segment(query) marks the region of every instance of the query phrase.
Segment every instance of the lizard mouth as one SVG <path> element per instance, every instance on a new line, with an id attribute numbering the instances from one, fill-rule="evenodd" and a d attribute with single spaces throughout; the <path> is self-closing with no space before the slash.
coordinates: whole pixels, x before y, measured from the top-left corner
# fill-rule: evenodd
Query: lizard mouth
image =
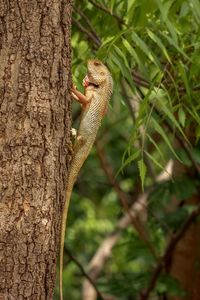
<path id="1" fill-rule="evenodd" d="M 90 83 L 89 81 L 88 86 L 93 86 L 97 88 L 99 88 L 99 85 L 91 82 Z"/>
<path id="2" fill-rule="evenodd" d="M 86 76 L 83 81 L 83 85 L 86 89 L 88 86 L 92 86 L 96 88 L 99 88 L 99 85 L 91 81 L 88 76 Z"/>

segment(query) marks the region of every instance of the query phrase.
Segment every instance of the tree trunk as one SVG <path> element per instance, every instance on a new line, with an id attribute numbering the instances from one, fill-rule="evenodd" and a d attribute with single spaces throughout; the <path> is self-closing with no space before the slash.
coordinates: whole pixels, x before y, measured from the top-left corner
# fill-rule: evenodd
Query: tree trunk
<path id="1" fill-rule="evenodd" d="M 27 0 L 0 0 L 0 201 L 0 299 L 35 299 L 52 299 L 56 273 L 56 260 L 59 241 L 60 216 L 65 194 L 68 164 L 70 157 L 70 96 L 69 92 L 71 83 L 70 65 L 71 61 L 70 46 L 71 12 L 72 0 Z"/>

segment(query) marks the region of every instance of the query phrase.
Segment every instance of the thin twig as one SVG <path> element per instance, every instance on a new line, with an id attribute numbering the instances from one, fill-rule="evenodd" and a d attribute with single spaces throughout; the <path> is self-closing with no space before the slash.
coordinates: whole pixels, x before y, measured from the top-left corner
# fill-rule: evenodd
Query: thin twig
<path id="1" fill-rule="evenodd" d="M 100 46 L 101 44 L 101 40 L 99 36 L 98 36 L 94 30 L 94 28 L 90 22 L 89 19 L 78 7 L 74 6 L 73 5 L 73 9 L 78 15 L 82 16 L 81 17 L 85 22 L 90 29 L 90 31 L 93 35 L 94 36 L 95 36 L 99 43 Z"/>
<path id="2" fill-rule="evenodd" d="M 94 282 L 84 269 L 82 265 L 80 263 L 73 255 L 69 249 L 65 246 L 65 248 L 64 249 L 70 259 L 77 265 L 84 277 L 88 280 L 95 290 L 97 294 L 101 300 L 105 300 L 104 296 L 101 293 L 98 289 L 95 283 Z"/>
<path id="3" fill-rule="evenodd" d="M 124 21 L 121 17 L 116 14 L 112 12 L 111 11 L 110 9 L 103 5 L 98 3 L 97 2 L 93 0 L 89 0 L 90 4 L 91 3 L 99 9 L 105 12 L 106 13 L 107 13 L 112 16 L 116 18 L 117 21 L 121 24 L 125 25 L 125 22 Z"/>
<path id="4" fill-rule="evenodd" d="M 132 70 L 132 72 L 133 80 L 136 85 L 144 87 L 149 88 L 150 86 L 149 82 L 137 71 L 136 70 Z"/>
<path id="5" fill-rule="evenodd" d="M 84 27 L 83 27 L 79 21 L 74 18 L 72 20 L 73 22 L 79 29 L 81 31 L 88 36 L 88 38 L 92 41 L 93 45 L 94 48 L 97 49 L 99 48 L 101 44 L 100 43 L 98 39 L 88 30 Z"/>
<path id="6" fill-rule="evenodd" d="M 181 238 L 182 238 L 186 231 L 192 223 L 200 214 L 200 203 L 195 210 L 190 214 L 185 222 L 182 226 L 180 230 L 172 236 L 170 242 L 169 242 L 164 254 L 157 265 L 154 271 L 150 281 L 149 285 L 146 289 L 146 290 L 141 293 L 140 298 L 142 300 L 148 300 L 151 292 L 154 288 L 156 284 L 158 278 L 160 274 L 163 270 L 167 263 L 174 249 Z"/>

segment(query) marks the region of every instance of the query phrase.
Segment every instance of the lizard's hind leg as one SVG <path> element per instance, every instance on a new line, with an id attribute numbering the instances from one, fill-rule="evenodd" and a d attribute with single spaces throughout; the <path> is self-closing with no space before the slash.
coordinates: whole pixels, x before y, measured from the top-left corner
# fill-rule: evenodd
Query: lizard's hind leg
<path id="1" fill-rule="evenodd" d="M 81 149 L 85 144 L 86 143 L 86 139 L 82 136 L 81 135 L 77 135 L 74 145 L 74 153 L 75 153 Z"/>

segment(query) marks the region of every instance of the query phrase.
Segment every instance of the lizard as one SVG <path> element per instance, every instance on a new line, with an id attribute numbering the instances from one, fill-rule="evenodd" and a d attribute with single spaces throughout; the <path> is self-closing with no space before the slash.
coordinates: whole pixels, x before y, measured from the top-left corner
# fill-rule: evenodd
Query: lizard
<path id="1" fill-rule="evenodd" d="M 83 80 L 83 84 L 85 91 L 83 95 L 74 85 L 71 90 L 73 98 L 82 104 L 82 111 L 80 124 L 74 144 L 71 164 L 69 170 L 67 189 L 66 190 L 65 203 L 63 208 L 61 225 L 60 248 L 60 268 L 59 272 L 60 290 L 60 300 L 63 300 L 62 276 L 63 270 L 64 243 L 68 211 L 72 191 L 80 170 L 82 166 L 89 154 L 95 141 L 98 130 L 101 124 L 102 119 L 107 111 L 108 105 L 113 89 L 113 82 L 111 74 L 108 69 L 100 60 L 94 59 L 90 59 L 87 63 L 87 74 Z"/>

